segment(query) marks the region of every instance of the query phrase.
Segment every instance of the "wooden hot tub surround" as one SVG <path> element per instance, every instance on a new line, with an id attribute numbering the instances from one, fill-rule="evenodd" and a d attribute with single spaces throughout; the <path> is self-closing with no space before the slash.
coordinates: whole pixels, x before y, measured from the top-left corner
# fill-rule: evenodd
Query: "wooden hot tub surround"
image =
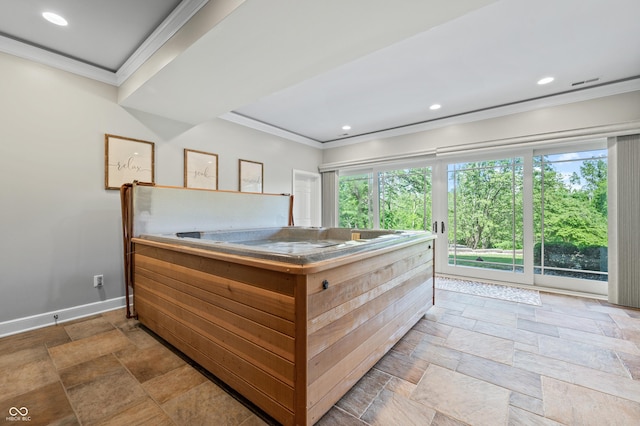
<path id="1" fill-rule="evenodd" d="M 215 251 L 210 249 L 136 237 L 130 239 L 130 284 L 134 289 L 135 314 L 142 323 L 255 404 L 280 423 L 287 425 L 311 425 L 320 419 L 433 305 L 433 235 L 425 234 L 393 245 L 304 264 L 294 264 Z"/>

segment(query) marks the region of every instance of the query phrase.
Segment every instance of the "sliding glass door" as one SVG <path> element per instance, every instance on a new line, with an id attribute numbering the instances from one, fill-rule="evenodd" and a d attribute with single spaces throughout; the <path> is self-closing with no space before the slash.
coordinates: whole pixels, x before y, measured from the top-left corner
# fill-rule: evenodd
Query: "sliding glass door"
<path id="1" fill-rule="evenodd" d="M 431 211 L 432 202 L 431 179 L 431 167 L 408 167 L 406 168 L 385 170 L 380 169 L 341 174 L 339 178 L 339 206 L 338 213 L 339 221 L 338 225 L 342 227 L 384 229 L 413 230 L 430 230 L 432 218 Z"/>
<path id="2" fill-rule="evenodd" d="M 580 143 L 579 149 L 574 146 L 536 150 L 515 150 L 501 156 L 493 155 L 472 158 L 460 156 L 411 167 L 387 169 L 370 169 L 341 174 L 339 178 L 339 226 L 361 228 L 431 230 L 437 234 L 436 249 L 436 272 L 472 278 L 552 287 L 567 290 L 606 294 L 608 277 L 607 198 L 607 161 L 606 140 Z"/>
<path id="3" fill-rule="evenodd" d="M 447 163 L 446 221 L 440 223 L 440 238 L 447 237 L 446 260 L 443 254 L 444 244 L 439 244 L 440 260 L 447 263 L 442 265 L 445 272 L 458 275 L 473 276 L 501 280 L 522 281 L 524 270 L 523 256 L 524 242 L 523 199 L 523 157 L 513 157 L 480 161 Z M 444 195 L 439 198 L 444 204 Z"/>
<path id="4" fill-rule="evenodd" d="M 607 186 L 607 150 L 602 150 L 541 154 L 533 157 L 533 187 L 534 219 L 534 266 L 535 280 L 537 284 L 564 288 L 577 291 L 602 292 L 608 279 Z"/>

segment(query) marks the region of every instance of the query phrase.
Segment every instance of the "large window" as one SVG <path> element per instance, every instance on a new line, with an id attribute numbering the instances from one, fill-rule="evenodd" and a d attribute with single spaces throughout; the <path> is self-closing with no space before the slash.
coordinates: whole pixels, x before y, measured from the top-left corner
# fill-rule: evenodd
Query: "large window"
<path id="1" fill-rule="evenodd" d="M 348 175 L 339 177 L 339 227 L 367 229 L 373 227 L 372 184 L 372 173 L 364 173 L 360 174 Z"/>
<path id="2" fill-rule="evenodd" d="M 495 156 L 490 153 L 478 154 L 476 158 L 455 154 L 431 163 L 433 167 L 408 167 L 389 170 L 373 168 L 349 174 L 339 174 L 339 226 L 356 228 L 432 230 L 438 235 L 436 255 L 439 273 L 605 294 L 608 277 L 607 156 L 604 140 L 581 141 L 580 149 L 564 146 L 547 147 L 539 150 L 517 149 Z"/>
<path id="3" fill-rule="evenodd" d="M 448 232 L 449 248 L 448 263 L 451 265 L 476 267 L 523 273 L 523 158 L 514 158 L 477 162 L 448 164 Z"/>
<path id="4" fill-rule="evenodd" d="M 607 281 L 607 254 L 608 250 L 607 217 L 607 150 L 598 150 L 548 155 L 539 155 L 534 157 L 534 274 Z"/>
<path id="5" fill-rule="evenodd" d="M 412 230 L 426 230 L 431 228 L 431 170 L 428 166 L 420 168 L 410 168 L 341 175 L 339 179 L 339 227 Z"/>

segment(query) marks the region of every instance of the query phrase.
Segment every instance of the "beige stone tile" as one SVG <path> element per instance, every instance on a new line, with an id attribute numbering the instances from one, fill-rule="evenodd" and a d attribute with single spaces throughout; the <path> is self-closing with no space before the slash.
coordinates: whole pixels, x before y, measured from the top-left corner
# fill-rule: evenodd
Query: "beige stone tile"
<path id="1" fill-rule="evenodd" d="M 435 345 L 425 342 L 418 345 L 411 356 L 427 361 L 429 363 L 441 366 L 448 369 L 455 370 L 462 354 L 461 352 L 444 346 Z"/>
<path id="2" fill-rule="evenodd" d="M 392 377 L 392 376 L 377 369 L 373 368 L 348 391 L 336 404 L 336 406 L 349 413 L 359 418 L 366 410 Z"/>
<path id="3" fill-rule="evenodd" d="M 546 418 L 544 417 L 519 408 L 518 407 L 510 406 L 509 413 L 508 426 L 562 426 L 562 424 Z"/>
<path id="4" fill-rule="evenodd" d="M 627 315 L 632 318 L 635 318 L 640 319 L 640 309 L 636 308 L 628 307 L 624 307 L 624 310 Z"/>
<path id="5" fill-rule="evenodd" d="M 571 328 L 593 333 L 601 333 L 600 329 L 594 320 L 586 318 L 582 318 L 566 314 L 540 309 L 536 309 L 536 321 L 539 322 L 567 328 Z"/>
<path id="6" fill-rule="evenodd" d="M 443 338 L 428 335 L 422 332 L 411 329 L 404 335 L 392 349 L 397 352 L 402 353 L 406 355 L 410 355 L 418 344 L 425 339 L 436 344 L 444 342 Z"/>
<path id="7" fill-rule="evenodd" d="M 537 334 L 541 334 L 548 335 L 554 337 L 559 337 L 558 326 L 530 320 L 522 318 L 519 318 L 517 322 L 517 328 L 522 331 L 526 331 Z"/>
<path id="8" fill-rule="evenodd" d="M 495 299 L 488 299 L 483 306 L 488 309 L 493 309 L 501 311 L 509 312 L 522 315 L 534 315 L 536 306 L 527 304 Z"/>
<path id="9" fill-rule="evenodd" d="M 432 306 L 426 313 L 424 317 L 425 320 L 434 322 L 439 320 L 442 316 L 448 313 L 448 310 L 437 306 L 438 301 L 436 301 L 436 305 Z"/>
<path id="10" fill-rule="evenodd" d="M 640 380 L 640 356 L 627 354 L 623 352 L 618 352 L 618 356 L 629 373 L 634 380 Z"/>
<path id="11" fill-rule="evenodd" d="M 633 318 L 628 316 L 616 315 L 610 315 L 615 322 L 619 328 L 626 330 L 640 331 L 640 318 Z"/>
<path id="12" fill-rule="evenodd" d="M 108 354 L 103 356 L 78 364 L 66 368 L 59 371 L 60 378 L 65 388 L 68 388 L 92 381 L 99 377 L 114 374 L 129 374 L 113 354 Z"/>
<path id="13" fill-rule="evenodd" d="M 153 378 L 185 365 L 185 362 L 168 348 L 162 345 L 156 345 L 148 348 L 140 349 L 131 346 L 115 354 L 118 358 L 141 384 Z"/>
<path id="14" fill-rule="evenodd" d="M 467 423 L 462 422 L 448 416 L 437 411 L 433 419 L 430 426 L 466 426 Z"/>
<path id="15" fill-rule="evenodd" d="M 140 384 L 130 375 L 125 373 L 99 376 L 95 379 L 67 389 L 69 399 L 81 423 L 87 424 L 105 420 L 109 417 L 116 415 L 142 402 L 147 396 Z"/>
<path id="16" fill-rule="evenodd" d="M 408 398 L 412 395 L 413 391 L 416 389 L 417 385 L 412 383 L 396 377 L 392 377 L 390 381 L 385 385 L 385 389 L 405 397 Z"/>
<path id="17" fill-rule="evenodd" d="M 436 302 L 439 300 L 450 300 L 469 305 L 484 306 L 487 301 L 492 299 L 476 295 L 458 292 L 438 289 L 436 291 Z"/>
<path id="18" fill-rule="evenodd" d="M 613 321 L 607 312 L 600 312 L 589 309 L 580 308 L 576 308 L 571 306 L 561 305 L 557 305 L 553 306 L 549 306 L 549 310 L 553 312 L 560 313 L 580 318 L 586 318 L 598 321 L 612 322 Z"/>
<path id="19" fill-rule="evenodd" d="M 362 416 L 361 419 L 370 425 L 376 426 L 399 425 L 429 425 L 435 416 L 435 410 L 405 397 L 387 390 L 383 390 L 373 402 Z"/>
<path id="20" fill-rule="evenodd" d="M 120 351 L 132 343 L 118 330 L 113 330 L 107 332 L 50 348 L 49 352 L 54 363 L 58 369 L 62 369 L 83 362 L 114 352 Z"/>
<path id="21" fill-rule="evenodd" d="M 516 351 L 514 358 L 514 366 L 523 369 L 531 371 L 550 377 L 631 400 L 636 402 L 640 402 L 640 381 L 637 381 L 575 364 L 550 358 L 536 354 L 525 352 Z"/>
<path id="22" fill-rule="evenodd" d="M 453 313 L 460 314 L 467 308 L 467 305 L 458 301 L 456 297 L 456 300 L 448 299 L 441 299 L 436 302 L 436 304 L 438 307 L 447 309 L 449 313 Z"/>
<path id="23" fill-rule="evenodd" d="M 596 323 L 601 330 L 603 335 L 609 337 L 621 339 L 625 339 L 624 332 L 623 330 L 619 328 L 615 322 L 608 322 L 596 321 Z"/>
<path id="24" fill-rule="evenodd" d="M 48 359 L 49 357 L 48 351 L 44 345 L 39 345 L 12 352 L 8 352 L 0 354 L 0 371 L 8 371 L 22 365 L 41 360 Z"/>
<path id="25" fill-rule="evenodd" d="M 0 376 L 0 398 L 5 399 L 26 393 L 47 385 L 58 381 L 58 376 L 54 366 L 49 357 L 3 370 Z"/>
<path id="26" fill-rule="evenodd" d="M 638 424 L 640 417 L 640 404 L 624 399 L 551 378 L 543 377 L 544 408 L 547 417 L 560 423 L 574 425 L 627 425 Z"/>
<path id="27" fill-rule="evenodd" d="M 540 416 L 544 416 L 544 410 L 543 403 L 542 399 L 536 398 L 516 392 L 511 392 L 510 397 L 510 405 L 524 410 Z"/>
<path id="28" fill-rule="evenodd" d="M 89 319 L 79 322 L 74 323 L 69 325 L 65 325 L 65 330 L 72 340 L 78 340 L 105 332 L 113 330 L 114 326 L 104 318 L 100 317 Z"/>
<path id="29" fill-rule="evenodd" d="M 366 426 L 367 424 L 361 420 L 346 412 L 334 406 L 317 422 L 316 421 L 315 426 Z"/>
<path id="30" fill-rule="evenodd" d="M 537 346 L 537 334 L 526 330 L 520 330 L 514 327 L 510 327 L 478 321 L 473 330 L 477 332 L 490 335 L 496 337 L 498 337 L 520 343 Z"/>
<path id="31" fill-rule="evenodd" d="M 149 380 L 142 384 L 147 393 L 156 401 L 161 404 L 184 393 L 197 386 L 207 381 L 208 379 L 192 367 L 188 365 L 185 365 Z"/>
<path id="32" fill-rule="evenodd" d="M 537 353 L 539 352 L 539 348 L 537 344 L 533 345 L 527 345 L 519 342 L 515 342 L 514 345 L 514 349 L 517 350 L 525 351 L 530 352 Z"/>
<path id="33" fill-rule="evenodd" d="M 640 350 L 633 342 L 622 339 L 605 336 L 598 334 L 590 333 L 577 330 L 559 327 L 560 338 L 581 343 L 585 343 L 610 350 L 624 352 L 633 355 L 640 355 Z"/>
<path id="34" fill-rule="evenodd" d="M 542 398 L 540 375 L 532 372 L 487 359 L 467 354 L 463 354 L 456 371 L 466 375 L 472 377 L 536 398 Z"/>
<path id="35" fill-rule="evenodd" d="M 462 316 L 468 318 L 476 320 L 500 325 L 508 327 L 516 327 L 517 316 L 515 313 L 502 311 L 490 308 L 474 306 L 468 306 L 463 310 Z"/>
<path id="36" fill-rule="evenodd" d="M 505 424 L 508 416 L 509 396 L 509 391 L 501 387 L 434 365 L 430 365 L 412 396 L 412 400 L 432 408 L 450 417 L 472 424 L 480 426 L 485 425 L 491 426 Z"/>
<path id="37" fill-rule="evenodd" d="M 26 407 L 30 421 L 7 421 L 2 425 L 54 425 L 58 424 L 71 425 L 75 425 L 79 424 L 63 389 L 59 382 L 53 382 L 22 394 L 4 399 L 4 391 L 6 388 L 1 388 L 3 396 L 0 397 L 0 412 L 4 421 L 11 407 L 21 408 Z"/>
<path id="38" fill-rule="evenodd" d="M 71 341 L 62 324 L 43 328 L 0 338 L 0 354 L 8 354 L 40 346 L 51 347 Z"/>
<path id="39" fill-rule="evenodd" d="M 269 424 L 267 423 L 262 419 L 254 414 L 252 414 L 249 418 L 242 422 L 239 426 L 268 426 Z"/>
<path id="40" fill-rule="evenodd" d="M 453 327 L 433 321 L 424 319 L 421 319 L 412 329 L 434 336 L 443 338 L 447 338 Z"/>
<path id="41" fill-rule="evenodd" d="M 162 408 L 172 419 L 177 425 L 208 425 L 214 420 L 216 424 L 227 425 L 237 425 L 248 419 L 253 414 L 246 407 L 226 393 L 217 386 L 211 382 L 207 381 L 176 397 L 162 404 Z"/>
<path id="42" fill-rule="evenodd" d="M 140 323 L 138 321 L 132 318 L 126 318 L 126 310 L 124 307 L 118 309 L 102 313 L 101 317 L 110 322 L 113 326 L 117 328 L 126 329 L 132 326 L 136 326 Z"/>
<path id="43" fill-rule="evenodd" d="M 512 362 L 514 347 L 514 342 L 512 341 L 483 334 L 461 329 L 454 329 L 447 338 L 445 345 L 450 348 L 460 351 L 507 364 L 511 364 Z"/>
<path id="44" fill-rule="evenodd" d="M 415 357 L 402 354 L 395 351 L 391 350 L 375 365 L 375 368 L 391 375 L 417 384 L 429 363 L 422 359 Z"/>
<path id="45" fill-rule="evenodd" d="M 576 364 L 614 374 L 624 377 L 629 377 L 628 373 L 620 361 L 615 352 L 585 343 L 575 342 L 568 344 L 566 340 L 545 336 L 540 336 L 539 341 L 539 354 L 548 357 Z"/>
<path id="46" fill-rule="evenodd" d="M 132 327 L 128 329 L 121 329 L 122 333 L 139 349 L 145 349 L 153 347 L 162 344 L 154 337 L 143 329 L 139 327 Z"/>
<path id="47" fill-rule="evenodd" d="M 589 312 L 590 311 L 603 313 L 610 314 L 619 315 L 629 317 L 625 309 L 619 306 L 613 305 L 590 304 L 588 307 Z M 610 317 L 609 321 L 612 319 Z"/>
<path id="48" fill-rule="evenodd" d="M 134 405 L 129 408 L 117 413 L 115 415 L 97 423 L 97 425 L 102 426 L 139 425 L 142 426 L 146 425 L 151 426 L 170 426 L 175 424 L 154 401 L 148 398 L 138 404 Z"/>
<path id="49" fill-rule="evenodd" d="M 587 307 L 591 302 L 590 300 L 583 298 L 565 295 L 543 292 L 541 290 L 540 295 L 543 306 L 553 305 L 566 306 L 570 306 L 576 308 L 583 309 L 587 309 Z"/>

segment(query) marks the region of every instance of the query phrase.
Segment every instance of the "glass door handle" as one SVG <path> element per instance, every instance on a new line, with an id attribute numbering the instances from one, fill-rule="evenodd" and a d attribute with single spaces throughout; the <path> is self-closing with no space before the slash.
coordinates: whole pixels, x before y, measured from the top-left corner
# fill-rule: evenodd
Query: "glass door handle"
<path id="1" fill-rule="evenodd" d="M 444 235 L 445 229 L 445 225 L 443 221 L 441 221 L 441 231 Z M 437 233 L 437 230 L 436 231 Z"/>
<path id="2" fill-rule="evenodd" d="M 433 225 L 432 226 L 432 231 L 437 234 L 438 232 L 437 227 L 438 229 L 438 225 L 437 221 L 434 221 Z"/>

